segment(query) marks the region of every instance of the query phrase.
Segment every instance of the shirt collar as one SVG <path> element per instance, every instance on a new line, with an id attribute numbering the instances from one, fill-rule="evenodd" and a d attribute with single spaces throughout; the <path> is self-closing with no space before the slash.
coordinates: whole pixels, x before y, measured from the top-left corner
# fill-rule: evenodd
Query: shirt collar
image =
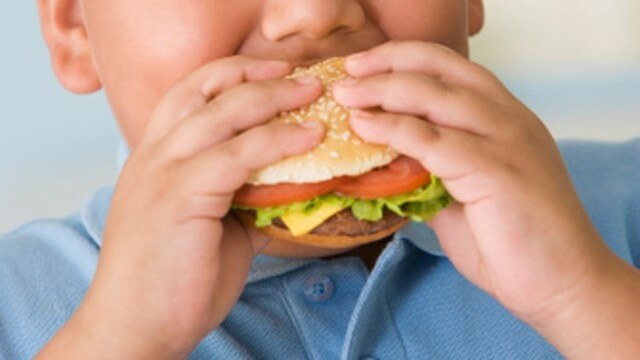
<path id="1" fill-rule="evenodd" d="M 94 193 L 90 199 L 80 211 L 81 220 L 91 240 L 101 249 L 103 235 L 106 221 L 113 193 L 114 187 L 110 186 L 101 189 Z M 120 174 L 129 156 L 130 152 L 128 147 L 123 138 L 118 143 L 116 150 L 116 165 L 117 173 Z"/>
<path id="2" fill-rule="evenodd" d="M 102 244 L 102 240 L 104 232 L 106 220 L 113 193 L 113 187 L 106 187 L 95 192 L 91 198 L 81 211 L 80 216 L 82 222 L 91 240 L 95 243 L 98 248 L 101 248 Z"/>
<path id="3" fill-rule="evenodd" d="M 433 230 L 424 223 L 410 222 L 410 223 L 398 231 L 394 236 L 400 239 L 409 242 L 419 249 L 429 254 L 442 257 L 446 256 L 440 245 L 437 237 Z"/>

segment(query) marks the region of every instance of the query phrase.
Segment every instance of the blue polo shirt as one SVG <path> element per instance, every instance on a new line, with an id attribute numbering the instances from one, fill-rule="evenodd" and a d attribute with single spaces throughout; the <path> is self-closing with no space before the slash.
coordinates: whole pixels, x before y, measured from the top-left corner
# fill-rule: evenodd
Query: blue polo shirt
<path id="1" fill-rule="evenodd" d="M 560 354 L 533 330 L 513 316 L 494 300 L 462 277 L 443 254 L 433 232 L 424 225 L 414 223 L 399 231 L 385 248 L 371 273 L 359 258 L 346 257 L 329 260 L 306 260 L 259 256 L 254 260 L 244 293 L 224 323 L 206 337 L 191 355 L 192 359 L 424 359 L 493 359 L 497 358 L 538 359 L 560 358 Z M 27 359 L 33 356 L 68 319 L 81 301 L 95 270 L 112 190 L 108 188 L 97 192 L 80 212 L 70 218 L 32 222 L 0 238 L 0 359 Z M 561 144 L 562 151 L 584 205 L 604 238 L 619 256 L 636 266 L 640 260 L 640 140 L 617 144 L 569 142 Z"/>

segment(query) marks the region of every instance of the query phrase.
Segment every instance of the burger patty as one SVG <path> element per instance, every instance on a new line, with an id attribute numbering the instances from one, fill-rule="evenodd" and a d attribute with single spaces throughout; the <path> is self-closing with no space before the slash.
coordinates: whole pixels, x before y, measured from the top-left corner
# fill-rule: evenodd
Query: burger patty
<path id="1" fill-rule="evenodd" d="M 373 222 L 364 220 L 357 219 L 352 213 L 350 209 L 345 209 L 332 216 L 319 226 L 314 229 L 309 233 L 319 235 L 330 235 L 361 236 L 376 233 L 387 228 L 394 226 L 404 221 L 404 218 L 392 212 L 385 209 L 381 220 Z M 281 228 L 288 229 L 279 217 L 273 221 L 273 225 Z"/>

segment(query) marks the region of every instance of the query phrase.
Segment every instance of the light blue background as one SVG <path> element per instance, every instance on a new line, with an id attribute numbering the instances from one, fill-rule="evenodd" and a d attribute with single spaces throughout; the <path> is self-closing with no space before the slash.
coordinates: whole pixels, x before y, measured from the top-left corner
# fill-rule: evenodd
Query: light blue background
<path id="1" fill-rule="evenodd" d="M 7 231 L 21 223 L 33 218 L 63 216 L 77 209 L 97 187 L 115 180 L 115 154 L 118 141 L 118 132 L 103 95 L 78 96 L 66 92 L 57 82 L 50 68 L 48 54 L 40 35 L 35 0 L 3 1 L 0 5 L 0 138 L 0 233 Z M 489 18 L 486 30 L 474 44 L 481 56 L 479 61 L 486 64 L 503 77 L 512 90 L 543 118 L 557 138 L 573 137 L 617 140 L 640 135 L 640 66 L 613 67 L 606 71 L 588 71 L 588 67 L 581 66 L 579 71 L 563 68 L 534 74 L 526 71 L 527 67 L 510 66 L 507 70 L 491 60 L 491 53 L 496 44 L 492 37 L 492 23 L 501 20 L 490 17 L 493 5 L 500 6 L 500 1 L 487 1 Z M 636 34 L 636 41 L 640 41 L 640 34 Z"/>
<path id="2" fill-rule="evenodd" d="M 117 130 L 102 94 L 79 96 L 68 93 L 57 83 L 50 66 L 47 50 L 41 38 L 35 0 L 1 1 L 0 9 L 0 108 L 0 233 L 32 218 L 64 215 L 79 207 L 97 186 L 113 181 L 115 170 L 114 159 Z"/>

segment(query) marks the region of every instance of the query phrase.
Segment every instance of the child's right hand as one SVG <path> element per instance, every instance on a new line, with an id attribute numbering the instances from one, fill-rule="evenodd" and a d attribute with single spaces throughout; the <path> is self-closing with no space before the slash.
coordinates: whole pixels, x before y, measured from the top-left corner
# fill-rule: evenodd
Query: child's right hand
<path id="1" fill-rule="evenodd" d="M 305 84 L 292 80 L 278 79 L 292 71 L 290 64 L 234 57 L 215 61 L 201 68 L 173 87 L 155 109 L 143 137 L 132 153 L 120 177 L 110 210 L 97 272 L 88 294 L 78 312 L 47 350 L 65 346 L 64 333 L 75 334 L 74 346 L 79 346 L 78 334 L 83 336 L 87 347 L 95 341 L 108 348 L 110 357 L 146 357 L 172 354 L 183 356 L 197 345 L 207 333 L 222 322 L 241 294 L 252 259 L 267 242 L 256 233 L 251 233 L 228 214 L 234 192 L 244 184 L 251 172 L 290 155 L 307 151 L 321 141 L 322 125 L 311 126 L 262 124 L 278 113 L 305 105 L 319 96 L 322 88 L 317 78 Z"/>

